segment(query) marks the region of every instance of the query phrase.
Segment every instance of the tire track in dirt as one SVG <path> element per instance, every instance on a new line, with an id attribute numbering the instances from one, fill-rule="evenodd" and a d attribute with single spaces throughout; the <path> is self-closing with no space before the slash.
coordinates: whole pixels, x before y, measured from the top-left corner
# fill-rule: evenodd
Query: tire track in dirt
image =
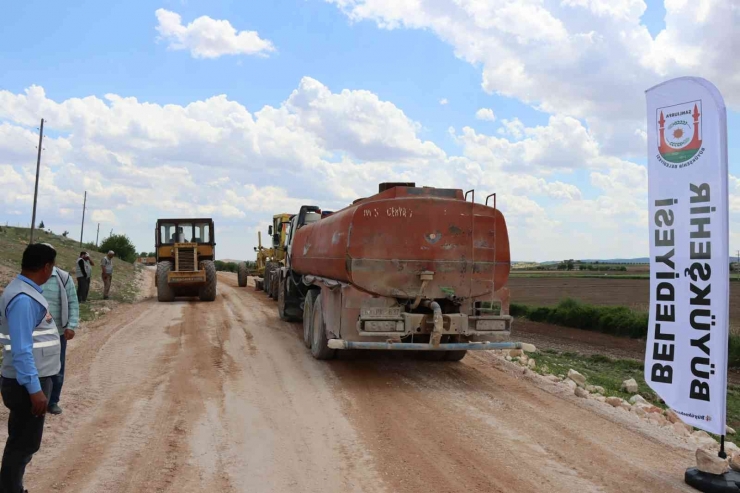
<path id="1" fill-rule="evenodd" d="M 217 301 L 158 303 L 152 298 L 116 310 L 104 321 L 89 326 L 71 345 L 63 402 L 65 415 L 48 418 L 42 449 L 28 469 L 27 482 L 32 491 L 93 492 L 287 492 L 291 493 L 544 491 L 565 492 L 692 491 L 682 483 L 683 470 L 693 462 L 691 451 L 627 413 L 558 392 L 556 388 L 522 375 L 521 370 L 488 354 L 470 354 L 462 363 L 435 363 L 397 353 L 343 353 L 338 361 L 315 361 L 303 345 L 301 325 L 279 321 L 275 304 L 260 292 L 237 287 L 234 276 L 220 274 Z"/>
<path id="2" fill-rule="evenodd" d="M 261 444 L 257 449 L 241 450 L 242 458 L 239 470 L 231 469 L 230 475 L 250 484 L 250 491 L 323 492 L 378 492 L 385 491 L 381 480 L 341 410 L 339 402 L 327 381 L 332 379 L 324 366 L 310 357 L 303 348 L 295 345 L 293 325 L 279 320 L 275 309 L 261 303 L 252 293 L 253 287 L 238 288 L 235 279 L 223 274 L 219 277 L 219 290 L 227 305 L 226 313 L 238 323 L 234 330 L 240 333 L 243 346 L 233 345 L 228 348 L 238 350 L 232 355 L 244 372 L 243 379 L 229 382 L 227 395 L 241 404 L 241 416 L 227 415 L 225 424 L 234 441 Z M 245 421 L 252 424 L 251 428 L 244 427 Z"/>
<path id="3" fill-rule="evenodd" d="M 117 307 L 107 318 L 86 327 L 69 347 L 67 379 L 62 400 L 64 415 L 48 417 L 43 446 L 27 470 L 26 482 L 29 489 L 80 493 L 153 491 L 186 493 L 207 491 L 230 492 L 383 492 L 382 481 L 375 475 L 327 382 L 324 367 L 293 345 L 292 328 L 224 281 L 215 302 L 180 301 L 160 304 L 151 296 L 134 305 Z"/>
<path id="4" fill-rule="evenodd" d="M 343 398 L 343 408 L 374 458 L 391 492 L 402 492 L 582 492 L 693 491 L 682 482 L 685 468 L 693 465 L 693 451 L 669 433 L 646 424 L 628 413 L 561 393 L 553 385 L 523 376 L 521 369 L 484 353 L 471 353 L 460 363 L 424 361 L 411 354 L 367 352 L 341 353 L 340 360 L 322 363 L 336 376 L 332 380 L 336 396 Z M 285 341 L 304 353 L 301 324 L 283 324 L 280 330 L 293 341 Z M 262 293 L 248 292 L 257 301 L 266 317 L 276 313 L 275 304 Z"/>

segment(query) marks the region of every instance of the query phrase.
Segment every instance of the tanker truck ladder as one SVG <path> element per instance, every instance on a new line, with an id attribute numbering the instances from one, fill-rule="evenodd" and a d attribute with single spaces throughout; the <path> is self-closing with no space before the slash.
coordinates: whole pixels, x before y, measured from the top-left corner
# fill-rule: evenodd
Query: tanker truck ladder
<path id="1" fill-rule="evenodd" d="M 493 245 L 493 267 L 491 279 L 491 297 L 490 304 L 488 308 L 481 306 L 480 309 L 481 312 L 487 312 L 491 313 L 496 311 L 494 307 L 496 303 L 496 292 L 495 277 L 497 265 L 496 246 L 498 242 L 498 238 L 496 228 L 498 222 L 494 219 L 493 228 L 493 234 L 494 238 Z M 487 207 L 489 200 L 492 196 L 493 202 L 494 218 L 497 211 L 496 193 L 494 192 L 486 197 L 485 204 Z M 500 314 L 504 315 L 504 307 L 502 302 L 499 310 Z M 506 315 L 508 315 L 508 309 L 506 309 Z M 473 254 L 474 256 L 474 249 Z"/>

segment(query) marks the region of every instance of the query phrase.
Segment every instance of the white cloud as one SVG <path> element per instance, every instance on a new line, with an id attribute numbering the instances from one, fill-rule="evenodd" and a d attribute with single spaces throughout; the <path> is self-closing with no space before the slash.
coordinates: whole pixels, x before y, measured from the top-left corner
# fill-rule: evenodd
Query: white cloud
<path id="1" fill-rule="evenodd" d="M 93 210 L 91 216 L 92 222 L 98 222 L 107 223 L 113 225 L 119 224 L 118 223 L 115 213 L 111 210 L 107 209 L 101 209 L 97 210 Z"/>
<path id="2" fill-rule="evenodd" d="M 550 116 L 547 126 L 526 127 L 517 119 L 511 121 L 503 120 L 503 128 L 499 130 L 500 137 L 481 134 L 469 127 L 464 127 L 458 140 L 463 146 L 464 155 L 472 160 L 490 164 L 511 172 L 518 171 L 534 172 L 545 175 L 558 171 L 568 171 L 584 168 L 602 168 L 612 163 L 613 159 L 602 154 L 594 138 L 581 122 L 573 118 L 559 115 Z"/>
<path id="3" fill-rule="evenodd" d="M 740 50 L 740 7 L 735 0 L 666 0 L 666 28 L 654 38 L 640 20 L 646 9 L 644 0 L 405 0 L 326 0 L 337 5 L 353 21 L 372 20 L 382 29 L 408 28 L 431 31 L 452 47 L 456 56 L 482 69 L 482 88 L 488 92 L 516 98 L 549 113 L 566 115 L 584 119 L 606 151 L 623 155 L 644 155 L 644 137 L 634 129 L 644 130 L 644 90 L 671 77 L 681 75 L 703 76 L 718 85 L 731 107 L 740 108 L 740 59 L 727 55 Z"/>
<path id="4" fill-rule="evenodd" d="M 162 39 L 168 41 L 168 48 L 175 50 L 189 50 L 193 58 L 216 58 L 226 55 L 265 55 L 276 50 L 271 41 L 260 38 L 256 31 L 237 31 L 228 20 L 218 20 L 205 16 L 199 17 L 185 27 L 179 14 L 160 8 L 155 11 L 158 22 L 156 28 Z"/>
<path id="5" fill-rule="evenodd" d="M 185 105 L 158 105 L 115 94 L 55 101 L 47 97 L 42 87 L 34 86 L 19 94 L 0 90 L 0 186 L 9 191 L 0 195 L 0 220 L 16 221 L 29 210 L 33 187 L 35 145 L 33 140 L 37 115 L 46 114 L 53 137 L 46 140 L 40 184 L 39 216 L 55 231 L 79 231 L 79 211 L 86 190 L 91 223 L 101 222 L 101 231 L 125 230 L 142 250 L 152 250 L 151 229 L 157 217 L 202 215 L 215 217 L 221 258 L 252 258 L 251 248 L 257 239 L 243 234 L 268 223 L 274 213 L 295 211 L 306 202 L 334 211 L 376 191 L 379 181 L 413 181 L 420 185 L 478 190 L 478 202 L 489 193 L 498 192 L 498 206 L 507 215 L 514 257 L 541 259 L 570 250 L 569 258 L 586 250 L 585 236 L 592 226 L 601 232 L 603 220 L 625 223 L 631 243 L 626 250 L 617 250 L 606 234 L 592 239 L 605 255 L 643 255 L 647 240 L 631 236 L 632 229 L 641 233 L 644 204 L 644 168 L 605 154 L 583 122 L 565 115 L 552 115 L 546 125 L 528 127 L 518 120 L 502 120 L 503 134 L 486 135 L 467 127 L 450 132 L 461 149 L 460 155 L 449 155 L 433 142 L 421 139 L 422 125 L 407 117 L 400 108 L 368 91 L 344 89 L 338 92 L 306 76 L 282 104 L 252 111 L 221 94 Z M 586 178 L 599 193 L 585 198 L 573 174 Z M 540 247 L 542 239 L 558 247 L 544 251 Z M 85 231 L 94 238 L 95 226 L 88 224 Z M 579 228 L 573 227 L 572 215 L 577 214 Z"/>
<path id="6" fill-rule="evenodd" d="M 492 109 L 488 108 L 480 108 L 476 113 L 476 118 L 480 120 L 488 121 L 492 122 L 496 120 L 496 117 Z"/>
<path id="7" fill-rule="evenodd" d="M 449 103 L 448 99 L 444 98 L 441 98 L 439 102 L 440 105 L 447 105 Z"/>

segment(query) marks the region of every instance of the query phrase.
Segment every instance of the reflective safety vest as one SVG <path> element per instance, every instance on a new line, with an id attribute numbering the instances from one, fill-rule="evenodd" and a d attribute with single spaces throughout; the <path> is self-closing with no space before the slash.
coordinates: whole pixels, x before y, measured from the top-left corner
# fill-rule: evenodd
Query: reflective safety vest
<path id="1" fill-rule="evenodd" d="M 62 328 L 66 329 L 69 322 L 69 302 L 66 288 L 67 284 L 70 280 L 70 275 L 64 271 L 55 267 L 56 277 L 59 289 L 60 297 L 61 320 Z"/>
<path id="2" fill-rule="evenodd" d="M 91 278 L 91 267 L 89 261 L 83 259 L 84 269 L 84 274 L 80 266 L 80 258 L 77 259 L 75 272 L 78 279 L 84 277 Z"/>
<path id="3" fill-rule="evenodd" d="M 18 296 L 26 295 L 30 297 L 36 302 L 42 305 L 47 314 L 33 330 L 33 356 L 39 377 L 53 376 L 59 373 L 61 367 L 60 356 L 61 348 L 58 330 L 54 321 L 48 313 L 48 304 L 45 297 L 26 282 L 16 278 L 8 285 L 0 298 L 0 343 L 3 347 L 3 358 L 0 373 L 5 378 L 16 378 L 17 374 L 13 365 L 12 344 L 6 313 L 9 303 Z"/>

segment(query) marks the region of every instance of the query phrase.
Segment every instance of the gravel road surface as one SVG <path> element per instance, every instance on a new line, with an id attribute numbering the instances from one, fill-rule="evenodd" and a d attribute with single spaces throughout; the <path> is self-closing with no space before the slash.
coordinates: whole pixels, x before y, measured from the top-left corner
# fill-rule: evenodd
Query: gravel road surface
<path id="1" fill-rule="evenodd" d="M 26 471 L 26 486 L 30 491 L 95 492 L 403 492 L 587 492 L 694 491 L 683 484 L 683 471 L 693 463 L 693 450 L 662 430 L 643 422 L 629 413 L 576 397 L 489 354 L 470 354 L 460 363 L 437 363 L 398 353 L 354 353 L 329 362 L 314 361 L 302 343 L 302 326 L 280 321 L 274 302 L 251 287 L 238 288 L 235 275 L 220 274 L 216 302 L 179 301 L 159 304 L 154 296 L 153 277 L 148 271 L 144 297 L 138 304 L 119 306 L 105 318 L 87 325 L 69 345 L 66 380 L 61 404 L 65 414 L 47 417 L 43 447 Z"/>

